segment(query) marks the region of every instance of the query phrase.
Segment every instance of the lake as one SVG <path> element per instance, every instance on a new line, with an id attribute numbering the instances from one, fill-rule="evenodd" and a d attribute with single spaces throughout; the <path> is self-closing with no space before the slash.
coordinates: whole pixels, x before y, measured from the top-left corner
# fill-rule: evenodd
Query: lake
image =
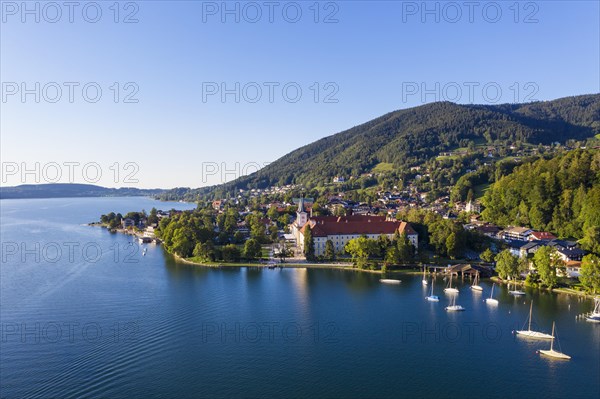
<path id="1" fill-rule="evenodd" d="M 428 288 L 421 286 L 421 276 L 401 275 L 401 285 L 382 285 L 377 274 L 323 269 L 202 268 L 178 263 L 159 246 L 135 244 L 130 237 L 87 225 L 104 213 L 157 209 L 192 209 L 194 204 L 162 203 L 145 198 L 80 198 L 76 199 L 0 200 L 2 255 L 0 274 L 0 317 L 1 325 L 0 396 L 4 398 L 27 397 L 345 397 L 498 397 L 549 397 L 594 398 L 600 395 L 600 326 L 576 319 L 577 315 L 594 308 L 591 300 L 528 289 L 526 297 L 511 297 L 504 286 L 494 291 L 500 305 L 491 308 L 482 300 L 489 295 L 491 282 L 483 280 L 484 293 L 470 292 L 469 281 L 453 280 L 460 292 L 457 300 L 467 311 L 452 314 L 443 310 L 449 303 L 442 277 L 436 278 L 435 287 L 440 303 L 427 303 Z M 531 299 L 536 328 L 550 332 L 554 320 L 562 351 L 572 356 L 572 361 L 558 361 L 540 357 L 535 351 L 548 348 L 550 343 L 516 338 L 511 331 L 521 328 L 527 319 Z"/>

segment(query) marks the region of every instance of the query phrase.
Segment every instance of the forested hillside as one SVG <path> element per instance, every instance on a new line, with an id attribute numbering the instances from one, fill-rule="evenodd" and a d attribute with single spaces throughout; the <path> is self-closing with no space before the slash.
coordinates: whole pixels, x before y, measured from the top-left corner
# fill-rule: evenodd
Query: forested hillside
<path id="1" fill-rule="evenodd" d="M 563 237 L 581 238 L 585 235 L 599 234 L 600 224 L 600 150 L 573 150 L 547 160 L 541 159 L 532 163 L 526 163 L 514 169 L 512 173 L 502 177 L 489 188 L 482 200 L 485 207 L 482 215 L 485 219 L 502 226 L 513 225 L 530 226 L 539 231 L 552 231 Z"/>
<path id="2" fill-rule="evenodd" d="M 162 199 L 191 199 L 210 192 L 218 192 L 220 198 L 233 193 L 238 189 L 263 188 L 271 186 L 301 183 L 308 187 L 319 187 L 331 182 L 334 176 L 359 176 L 363 173 L 370 172 L 380 164 L 385 164 L 391 173 L 404 171 L 411 167 L 418 166 L 444 152 L 461 148 L 472 148 L 497 144 L 547 144 L 555 142 L 565 143 L 569 140 L 585 141 L 600 133 L 600 94 L 564 98 L 552 101 L 523 104 L 483 105 L 460 105 L 447 102 L 435 103 L 389 113 L 374 120 L 322 139 L 291 152 L 256 173 L 219 186 L 194 190 L 179 189 L 167 193 Z"/>

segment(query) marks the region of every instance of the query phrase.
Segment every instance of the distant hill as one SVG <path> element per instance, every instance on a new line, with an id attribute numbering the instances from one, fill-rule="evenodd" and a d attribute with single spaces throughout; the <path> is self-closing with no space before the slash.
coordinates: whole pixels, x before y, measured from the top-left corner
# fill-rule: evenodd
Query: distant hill
<path id="1" fill-rule="evenodd" d="M 0 187 L 0 199 L 15 199 L 38 198 L 56 198 L 79 197 L 107 197 L 130 196 L 155 196 L 165 191 L 161 189 L 114 188 L 108 188 L 94 185 L 84 184 L 60 184 L 21 185 L 12 187 Z"/>
<path id="2" fill-rule="evenodd" d="M 537 145 L 557 142 L 564 143 L 568 140 L 586 140 L 600 133 L 600 94 L 562 98 L 551 101 L 522 104 L 484 105 L 461 105 L 448 102 L 440 102 L 392 112 L 371 121 L 314 142 L 289 153 L 257 172 L 222 185 L 191 190 L 186 188 L 170 190 L 160 196 L 164 199 L 193 199 L 209 193 L 232 194 L 239 189 L 259 188 L 296 183 L 318 186 L 331 182 L 334 176 L 357 176 L 383 166 L 390 170 L 400 170 L 419 165 L 443 152 L 463 147 L 468 141 L 479 145 L 518 142 Z"/>

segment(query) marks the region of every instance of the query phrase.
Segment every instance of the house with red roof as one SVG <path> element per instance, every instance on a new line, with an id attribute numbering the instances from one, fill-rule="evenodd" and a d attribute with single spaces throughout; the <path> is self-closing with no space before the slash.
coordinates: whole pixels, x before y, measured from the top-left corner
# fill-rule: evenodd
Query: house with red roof
<path id="1" fill-rule="evenodd" d="M 557 239 L 557 237 L 551 233 L 547 232 L 542 232 L 534 231 L 528 237 L 529 241 L 549 241 Z"/>

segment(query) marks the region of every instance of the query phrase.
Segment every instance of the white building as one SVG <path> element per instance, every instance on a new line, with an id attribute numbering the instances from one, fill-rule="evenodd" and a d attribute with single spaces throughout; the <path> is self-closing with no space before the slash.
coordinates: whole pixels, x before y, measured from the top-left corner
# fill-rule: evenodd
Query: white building
<path id="1" fill-rule="evenodd" d="M 291 226 L 292 233 L 295 237 L 297 246 L 300 250 L 304 251 L 304 236 L 307 226 L 310 226 L 314 242 L 316 256 L 324 254 L 327 240 L 331 241 L 336 253 L 343 253 L 345 245 L 351 240 L 364 236 L 371 239 L 376 239 L 383 234 L 391 239 L 397 234 L 405 234 L 414 247 L 418 250 L 418 235 L 409 223 L 400 221 L 389 221 L 383 216 L 365 215 L 308 217 L 301 202 L 298 209 L 296 221 Z"/>

